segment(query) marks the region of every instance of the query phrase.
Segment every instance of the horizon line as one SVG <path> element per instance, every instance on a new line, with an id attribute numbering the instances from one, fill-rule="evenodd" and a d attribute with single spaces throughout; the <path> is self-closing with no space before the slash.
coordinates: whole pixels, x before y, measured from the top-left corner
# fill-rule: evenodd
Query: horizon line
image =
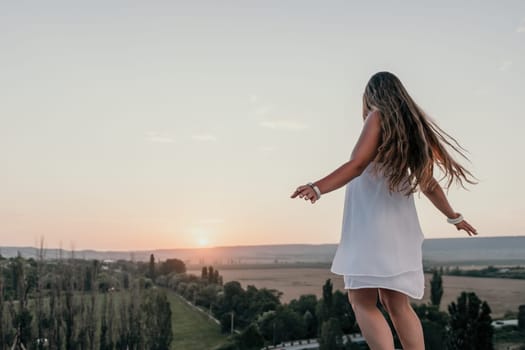
<path id="1" fill-rule="evenodd" d="M 92 251 L 106 253 L 110 252 L 117 253 L 124 253 L 128 252 L 130 253 L 145 252 L 158 251 L 181 250 L 205 250 L 223 248 L 255 247 L 289 246 L 311 246 L 334 245 L 339 245 L 338 241 L 333 243 L 281 243 L 273 244 L 269 243 L 261 244 L 250 244 L 228 245 L 219 246 L 201 247 L 166 248 L 136 249 L 100 249 L 94 248 L 72 249 L 67 249 L 59 247 L 44 247 L 43 250 L 55 250 L 67 252 L 71 252 Z M 438 237 L 426 238 L 423 240 L 463 239 L 482 238 L 504 238 L 525 237 L 522 233 L 515 235 L 493 236 L 454 237 Z M 16 246 L 0 245 L 0 255 L 3 248 L 16 249 L 33 249 L 38 250 L 41 248 L 34 246 Z"/>

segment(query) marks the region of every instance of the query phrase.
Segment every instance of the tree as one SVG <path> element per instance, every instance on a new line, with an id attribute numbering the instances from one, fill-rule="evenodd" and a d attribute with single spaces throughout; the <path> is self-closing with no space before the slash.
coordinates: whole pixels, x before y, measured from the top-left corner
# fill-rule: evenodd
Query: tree
<path id="1" fill-rule="evenodd" d="M 14 315 L 13 322 L 13 328 L 17 330 L 17 344 L 23 344 L 27 347 L 31 343 L 32 333 L 31 324 L 33 318 L 28 308 L 28 293 L 29 289 L 26 277 L 25 261 L 21 256 L 19 252 L 18 255 L 12 263 L 12 269 L 13 285 L 16 291 L 15 295 L 18 302 L 17 311 L 12 314 Z"/>
<path id="2" fill-rule="evenodd" d="M 258 289 L 255 286 L 249 285 L 246 290 L 244 301 L 247 304 L 240 310 L 241 314 L 241 319 L 247 324 L 251 323 L 259 315 L 267 311 L 276 310 L 280 303 L 280 296 L 283 294 L 277 290 L 264 288 Z"/>
<path id="3" fill-rule="evenodd" d="M 328 278 L 322 288 L 323 290 L 323 298 L 319 302 L 318 306 L 317 315 L 319 319 L 318 323 L 321 328 L 323 322 L 327 321 L 331 316 L 333 305 L 333 286 L 331 280 Z M 321 330 L 319 328 L 319 333 Z"/>
<path id="4" fill-rule="evenodd" d="M 306 338 L 313 338 L 317 336 L 317 321 L 314 315 L 308 310 L 303 314 L 303 319 L 305 324 L 306 332 Z"/>
<path id="5" fill-rule="evenodd" d="M 65 340 L 67 349 L 72 349 L 76 347 L 75 333 L 75 327 L 77 311 L 78 311 L 74 304 L 73 294 L 73 290 L 72 289 L 65 291 L 65 303 L 63 304 L 64 308 L 62 317 L 64 318 L 66 330 L 65 328 Z"/>
<path id="6" fill-rule="evenodd" d="M 237 344 L 238 348 L 244 350 L 257 350 L 261 349 L 264 344 L 264 339 L 258 327 L 255 323 L 252 323 L 238 335 L 236 335 L 234 339 Z"/>
<path id="7" fill-rule="evenodd" d="M 432 278 L 430 282 L 431 288 L 431 295 L 430 297 L 432 305 L 435 305 L 439 307 L 443 293 L 442 279 L 442 275 L 441 272 L 436 269 L 434 269 Z"/>
<path id="8" fill-rule="evenodd" d="M 289 306 L 291 309 L 299 314 L 303 314 L 307 311 L 310 311 L 314 316 L 315 314 L 316 306 L 318 302 L 317 297 L 316 295 L 312 294 L 309 294 L 305 295 L 301 295 L 298 299 L 294 299 L 290 301 Z"/>
<path id="9" fill-rule="evenodd" d="M 213 283 L 214 274 L 214 270 L 212 266 L 209 266 L 208 269 L 208 275 L 207 273 L 208 279 L 208 283 Z"/>
<path id="10" fill-rule="evenodd" d="M 128 327 L 129 331 L 127 339 L 128 341 L 128 348 L 132 350 L 144 349 L 144 337 L 143 332 L 140 302 L 141 302 L 141 295 L 139 295 L 139 289 L 135 288 L 131 292 L 130 297 L 130 301 L 128 305 Z"/>
<path id="11" fill-rule="evenodd" d="M 30 312 L 25 305 L 22 309 L 22 306 L 17 313 L 14 320 L 14 325 L 18 331 L 17 333 L 18 339 L 19 344 L 24 344 L 25 347 L 28 347 L 31 342 L 32 336 L 31 326 L 32 318 L 31 312 Z"/>
<path id="12" fill-rule="evenodd" d="M 113 299 L 113 294 L 105 294 L 103 304 L 102 303 L 100 334 L 100 350 L 113 350 L 115 347 L 115 313 Z"/>
<path id="13" fill-rule="evenodd" d="M 160 265 L 160 273 L 163 275 L 172 274 L 170 273 L 175 273 L 177 274 L 186 272 L 186 267 L 183 261 L 182 261 L 178 259 L 168 259 Z"/>
<path id="14" fill-rule="evenodd" d="M 519 306 L 518 317 L 518 329 L 522 331 L 525 331 L 525 304 Z"/>
<path id="15" fill-rule="evenodd" d="M 173 335 L 171 319 L 172 318 L 171 307 L 165 292 L 151 291 L 146 296 L 141 307 L 144 313 L 144 321 L 146 341 L 146 348 L 152 350 L 164 350 L 168 349 L 173 339 Z"/>
<path id="16" fill-rule="evenodd" d="M 318 301 L 316 295 L 310 294 L 308 295 L 301 295 L 298 300 L 294 299 L 290 302 L 289 307 L 294 311 L 300 315 L 302 315 L 305 322 L 306 332 L 306 338 L 316 338 L 318 330 L 318 322 L 316 312 L 316 308 Z"/>
<path id="17" fill-rule="evenodd" d="M 52 286 L 52 292 L 49 298 L 49 308 L 50 312 L 49 329 L 49 347 L 55 349 L 61 349 L 63 346 L 63 333 L 64 323 L 60 311 L 62 309 L 61 296 L 61 291 L 59 277 L 58 275 L 54 276 L 54 280 Z M 60 267 L 62 264 L 60 261 Z"/>
<path id="18" fill-rule="evenodd" d="M 126 288 L 126 290 L 130 288 L 130 277 L 128 272 L 124 272 L 123 277 L 122 285 L 125 290 Z"/>
<path id="19" fill-rule="evenodd" d="M 84 276 L 83 287 L 84 291 L 89 291 L 93 290 L 94 286 L 94 267 L 92 266 L 85 266 L 84 269 Z"/>
<path id="20" fill-rule="evenodd" d="M 0 277 L 0 349 L 4 349 L 4 344 L 5 330 L 6 326 L 4 323 L 4 312 L 3 285 L 3 280 L 1 274 Z"/>
<path id="21" fill-rule="evenodd" d="M 492 341 L 494 330 L 492 325 L 491 310 L 487 302 L 483 301 L 481 305 L 481 308 L 478 320 L 478 325 L 476 341 L 477 344 L 476 349 L 483 350 L 493 350 L 493 345 Z"/>
<path id="22" fill-rule="evenodd" d="M 151 254 L 150 257 L 148 271 L 148 277 L 152 279 L 156 278 L 155 277 L 155 258 L 153 254 Z"/>
<path id="23" fill-rule="evenodd" d="M 223 288 L 223 294 L 221 299 L 220 307 L 217 313 L 218 318 L 220 319 L 223 332 L 229 332 L 231 327 L 230 322 L 231 312 L 237 313 L 237 311 L 241 311 L 244 303 L 245 297 L 245 292 L 238 281 L 232 281 L 225 284 Z M 238 325 L 238 317 L 234 317 L 234 327 Z"/>
<path id="24" fill-rule="evenodd" d="M 332 307 L 331 316 L 332 316 L 338 319 L 341 330 L 345 333 L 351 333 L 357 330 L 356 327 L 356 320 L 355 315 L 348 299 L 348 296 L 340 291 L 341 290 L 336 290 L 332 296 Z"/>
<path id="25" fill-rule="evenodd" d="M 423 330 L 426 350 L 441 350 L 446 348 L 446 342 L 447 338 L 446 329 L 448 322 L 448 314 L 439 310 L 437 306 L 424 304 L 417 305 L 413 304 L 412 306 L 421 321 Z"/>
<path id="26" fill-rule="evenodd" d="M 462 292 L 456 302 L 452 302 L 448 307 L 450 316 L 449 329 L 449 349 L 458 350 L 493 350 L 492 335 L 493 332 L 491 323 L 490 308 L 486 302 L 482 303 L 475 293 Z"/>
<path id="27" fill-rule="evenodd" d="M 333 317 L 327 321 L 323 322 L 321 329 L 321 334 L 319 340 L 319 350 L 337 350 L 343 348 L 343 343 L 342 339 L 343 333 L 340 327 L 338 319 Z"/>
<path id="28" fill-rule="evenodd" d="M 258 320 L 258 325 L 262 335 L 274 345 L 286 341 L 301 339 L 303 339 L 306 334 L 306 326 L 303 317 L 292 310 L 286 305 L 281 305 L 274 311 L 269 311 L 262 314 Z"/>
<path id="29" fill-rule="evenodd" d="M 116 343 L 116 349 L 125 349 L 128 345 L 129 327 L 129 323 L 128 318 L 129 316 L 127 312 L 128 308 L 127 307 L 128 299 L 123 295 L 119 304 L 119 324 Z"/>
<path id="30" fill-rule="evenodd" d="M 202 280 L 207 281 L 208 279 L 207 267 L 203 266 L 205 267 L 202 267 L 201 278 Z"/>
<path id="31" fill-rule="evenodd" d="M 216 303 L 217 299 L 218 292 L 219 290 L 217 286 L 213 285 L 207 285 L 198 291 L 195 300 L 196 298 L 196 303 L 197 305 L 201 305 L 207 308 Z"/>
<path id="32" fill-rule="evenodd" d="M 100 350 L 113 350 L 115 345 L 113 341 L 112 326 L 112 310 L 113 305 L 110 299 L 109 303 L 108 300 L 108 294 L 104 294 L 104 300 L 102 306 L 101 314 L 100 335 Z M 112 298 L 111 295 L 109 298 Z"/>
<path id="33" fill-rule="evenodd" d="M 327 279 L 324 285 L 323 286 L 323 303 L 328 307 L 326 308 L 331 309 L 332 305 L 333 287 L 333 283 L 332 285 L 331 279 Z"/>
<path id="34" fill-rule="evenodd" d="M 94 349 L 96 341 L 95 336 L 96 332 L 97 320 L 97 316 L 95 311 L 96 309 L 96 291 L 93 289 L 89 297 L 89 303 L 87 307 L 87 311 L 85 320 L 84 325 L 86 328 L 86 333 L 88 340 L 90 346 L 89 349 Z"/>
<path id="35" fill-rule="evenodd" d="M 234 315 L 233 319 L 235 328 L 244 328 L 254 321 L 262 314 L 267 311 L 275 310 L 280 304 L 280 298 L 282 293 L 276 290 L 264 288 L 258 289 L 250 284 L 245 291 L 238 281 L 232 281 L 225 284 L 222 289 L 223 293 L 219 296 L 217 295 L 217 308 L 214 309 L 214 314 L 220 320 L 223 333 L 231 331 L 231 325 L 232 311 Z M 201 291 L 198 295 L 198 299 L 203 296 L 204 292 L 211 294 L 213 290 L 217 291 L 221 288 L 213 283 L 201 289 Z"/>

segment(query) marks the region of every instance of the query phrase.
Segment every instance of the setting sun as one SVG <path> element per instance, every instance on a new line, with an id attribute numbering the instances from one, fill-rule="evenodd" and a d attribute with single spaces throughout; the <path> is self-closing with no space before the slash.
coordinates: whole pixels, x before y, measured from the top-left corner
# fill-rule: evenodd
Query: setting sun
<path id="1" fill-rule="evenodd" d="M 208 245 L 209 241 L 208 238 L 202 237 L 201 236 L 198 240 L 198 242 L 199 246 L 203 247 Z"/>

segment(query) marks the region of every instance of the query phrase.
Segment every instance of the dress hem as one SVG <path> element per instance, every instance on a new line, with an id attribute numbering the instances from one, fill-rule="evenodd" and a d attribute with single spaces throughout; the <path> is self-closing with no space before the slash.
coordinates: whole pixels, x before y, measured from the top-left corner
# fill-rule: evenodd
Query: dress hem
<path id="1" fill-rule="evenodd" d="M 405 273 L 418 271 L 423 270 L 421 266 L 417 268 L 408 270 L 404 270 L 400 272 L 393 274 L 386 275 L 368 274 L 365 273 L 361 274 L 349 273 L 341 272 L 337 272 L 332 269 L 329 271 L 337 275 L 346 276 L 370 277 L 392 277 L 400 275 Z"/>
<path id="2" fill-rule="evenodd" d="M 376 288 L 392 290 L 403 293 L 404 294 L 414 299 L 420 300 L 423 299 L 424 295 L 424 292 L 422 295 L 418 296 L 414 295 L 411 293 L 407 293 L 407 292 L 400 289 L 388 287 L 384 287 L 376 285 L 365 285 L 355 288 L 349 288 L 345 287 L 344 289 L 347 290 L 351 290 L 362 289 L 371 288 L 378 289 Z"/>

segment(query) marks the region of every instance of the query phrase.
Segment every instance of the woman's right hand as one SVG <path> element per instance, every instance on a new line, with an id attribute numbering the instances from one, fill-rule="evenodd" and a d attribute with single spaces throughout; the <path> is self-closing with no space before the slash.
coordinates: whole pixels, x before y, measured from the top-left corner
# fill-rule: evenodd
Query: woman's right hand
<path id="1" fill-rule="evenodd" d="M 311 186 L 307 185 L 302 185 L 297 188 L 291 196 L 291 198 L 297 198 L 295 197 L 303 198 L 306 200 L 310 200 L 312 204 L 316 202 L 318 198 L 317 199 L 317 195 Z"/>
<path id="2" fill-rule="evenodd" d="M 455 224 L 457 230 L 463 230 L 467 232 L 469 236 L 476 235 L 477 235 L 477 230 L 465 220 L 463 220 L 457 224 Z"/>

